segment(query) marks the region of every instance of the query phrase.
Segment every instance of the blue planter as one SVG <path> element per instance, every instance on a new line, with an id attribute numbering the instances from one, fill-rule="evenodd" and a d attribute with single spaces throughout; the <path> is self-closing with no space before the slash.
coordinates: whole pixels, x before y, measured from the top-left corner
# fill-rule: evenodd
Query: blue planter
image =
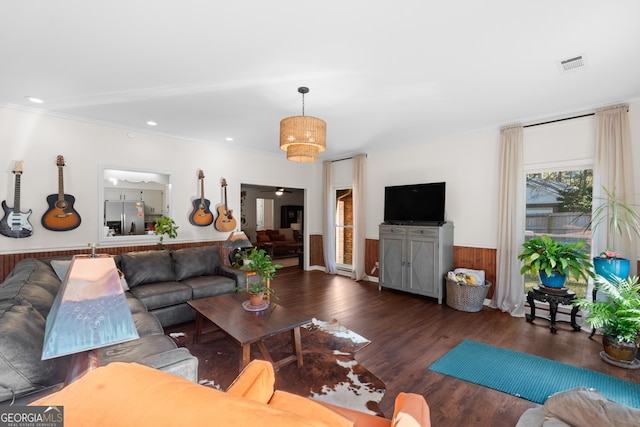
<path id="1" fill-rule="evenodd" d="M 595 273 L 603 277 L 608 280 L 612 279 L 612 276 L 622 279 L 628 278 L 630 269 L 630 260 L 622 258 L 614 259 L 599 257 L 594 257 L 593 261 Z"/>
<path id="2" fill-rule="evenodd" d="M 541 283 L 545 286 L 552 288 L 561 289 L 566 281 L 566 276 L 559 273 L 555 271 L 552 271 L 551 275 L 548 276 L 544 271 L 539 271 L 539 275 Z"/>

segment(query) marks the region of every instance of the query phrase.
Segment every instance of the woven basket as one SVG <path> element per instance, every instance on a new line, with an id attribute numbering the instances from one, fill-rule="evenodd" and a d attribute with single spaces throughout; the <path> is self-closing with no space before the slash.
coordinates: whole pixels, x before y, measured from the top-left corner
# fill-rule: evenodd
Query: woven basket
<path id="1" fill-rule="evenodd" d="M 452 308 L 460 311 L 471 312 L 476 312 L 481 310 L 483 305 L 484 300 L 492 283 L 486 280 L 484 285 L 470 285 L 456 282 L 448 278 L 446 280 L 446 304 Z"/>

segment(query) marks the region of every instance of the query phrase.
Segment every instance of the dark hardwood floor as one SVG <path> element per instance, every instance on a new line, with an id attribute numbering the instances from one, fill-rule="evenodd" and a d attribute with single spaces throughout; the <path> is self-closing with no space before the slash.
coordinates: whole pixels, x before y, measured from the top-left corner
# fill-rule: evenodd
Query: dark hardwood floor
<path id="1" fill-rule="evenodd" d="M 402 391 L 417 393 L 425 397 L 430 407 L 432 426 L 514 426 L 524 410 L 537 405 L 528 401 L 493 390 L 429 371 L 427 367 L 464 339 L 470 339 L 543 357 L 597 371 L 634 382 L 640 382 L 640 370 L 629 370 L 611 366 L 600 359 L 601 344 L 599 335 L 589 341 L 587 331 L 574 332 L 568 322 L 558 322 L 558 333 L 550 334 L 548 321 L 539 318 L 533 324 L 487 307 L 476 313 L 459 312 L 445 305 L 438 305 L 436 300 L 386 289 L 379 291 L 376 283 L 354 281 L 344 277 L 290 267 L 279 271 L 272 285 L 276 291 L 281 305 L 294 306 L 321 320 L 337 319 L 341 324 L 369 339 L 373 342 L 355 355 L 358 361 L 385 382 L 387 390 L 380 407 L 388 418 L 393 414 L 395 396 Z"/>

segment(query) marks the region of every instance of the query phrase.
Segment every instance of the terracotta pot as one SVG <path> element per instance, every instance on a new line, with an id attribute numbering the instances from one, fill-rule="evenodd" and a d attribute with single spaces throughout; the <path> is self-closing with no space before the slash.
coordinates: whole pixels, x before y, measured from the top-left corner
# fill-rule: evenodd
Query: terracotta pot
<path id="1" fill-rule="evenodd" d="M 603 335 L 603 345 L 605 353 L 612 359 L 621 362 L 632 363 L 636 357 L 638 352 L 638 348 L 636 343 L 629 343 L 615 340 L 614 338 L 608 335 Z"/>
<path id="2" fill-rule="evenodd" d="M 264 293 L 255 294 L 253 293 L 249 293 L 250 301 L 250 305 L 255 306 L 260 306 L 264 304 Z"/>

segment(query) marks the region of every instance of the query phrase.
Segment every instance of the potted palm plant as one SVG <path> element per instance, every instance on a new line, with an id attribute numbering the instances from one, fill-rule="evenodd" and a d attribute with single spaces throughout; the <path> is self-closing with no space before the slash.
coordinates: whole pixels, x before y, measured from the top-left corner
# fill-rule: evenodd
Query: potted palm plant
<path id="1" fill-rule="evenodd" d="M 612 249 L 617 237 L 631 240 L 633 235 L 640 236 L 640 215 L 634 205 L 627 202 L 625 198 L 617 194 L 615 189 L 610 191 L 603 186 L 604 197 L 600 199 L 601 203 L 593 210 L 592 220 L 586 228 L 591 228 L 593 234 L 602 225 L 607 225 L 607 249 L 601 252 L 599 256 L 594 257 L 593 262 L 596 274 L 609 278 L 615 277 L 624 278 L 628 277 L 630 268 L 630 261 Z"/>
<path id="2" fill-rule="evenodd" d="M 251 305 L 256 306 L 262 305 L 264 297 L 268 295 L 275 296 L 273 290 L 270 286 L 270 282 L 275 276 L 277 269 L 282 268 L 280 264 L 273 264 L 271 257 L 267 253 L 264 249 L 254 248 L 245 252 L 243 259 L 249 261 L 241 266 L 240 269 L 254 273 L 248 277 L 247 288 L 237 288 L 236 290 L 249 292 L 250 296 Z"/>
<path id="3" fill-rule="evenodd" d="M 592 265 L 589 261 L 590 255 L 584 251 L 585 242 L 581 241 L 573 243 L 566 243 L 552 240 L 547 234 L 530 239 L 522 244 L 523 249 L 517 258 L 525 263 L 520 269 L 521 274 L 530 273 L 534 275 L 539 275 L 541 283 L 545 286 L 558 289 L 563 287 L 568 275 L 578 280 L 582 278 L 587 279 L 594 276 L 591 270 Z"/>
<path id="4" fill-rule="evenodd" d="M 597 275 L 595 281 L 599 289 L 606 296 L 606 300 L 591 301 L 583 298 L 577 300 L 573 303 L 590 314 L 584 320 L 594 328 L 603 328 L 603 343 L 604 351 L 610 359 L 629 364 L 633 364 L 638 352 L 638 335 L 640 331 L 640 285 L 637 277 L 628 277 L 624 279 L 617 277 L 607 278 Z"/>

